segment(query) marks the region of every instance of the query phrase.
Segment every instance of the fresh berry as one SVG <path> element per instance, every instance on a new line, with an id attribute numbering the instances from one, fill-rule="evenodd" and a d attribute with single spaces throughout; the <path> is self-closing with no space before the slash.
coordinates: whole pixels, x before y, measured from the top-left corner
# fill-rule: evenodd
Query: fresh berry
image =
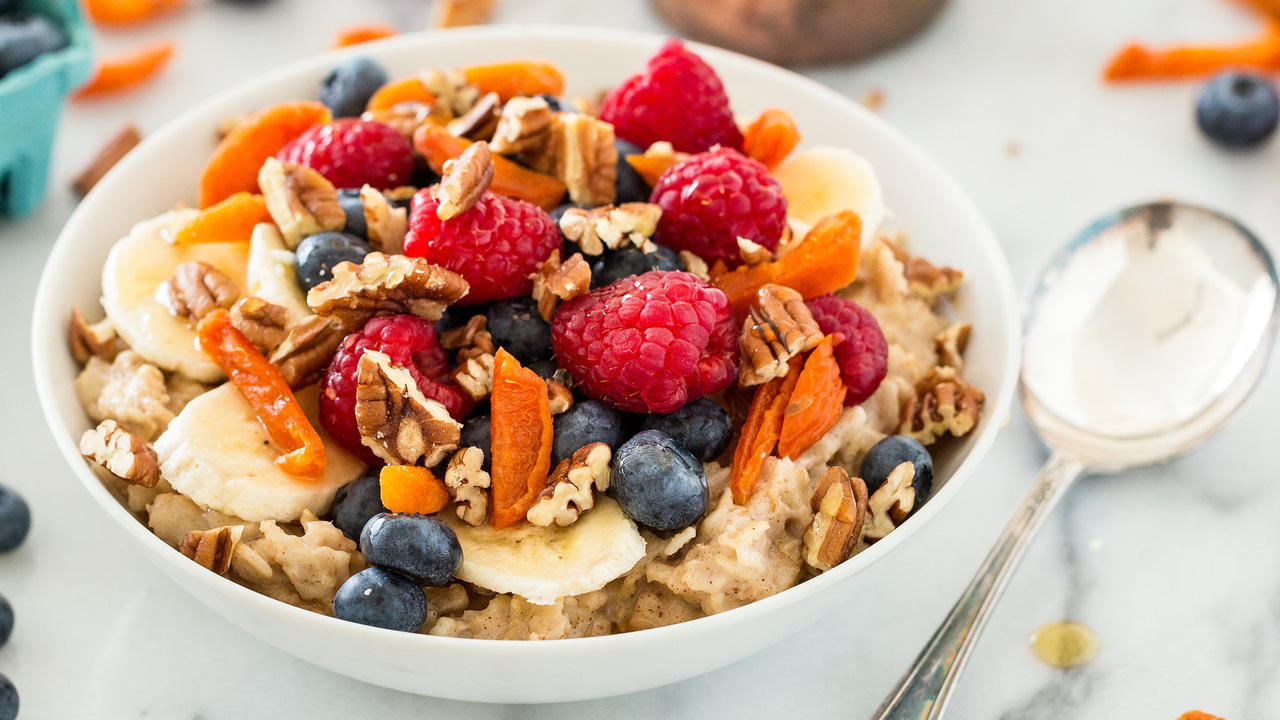
<path id="1" fill-rule="evenodd" d="M 704 398 L 688 404 L 671 414 L 654 414 L 646 417 L 642 426 L 644 430 L 658 430 L 671 437 L 674 442 L 700 460 L 705 462 L 715 459 L 725 452 L 732 438 L 733 430 L 732 420 L 726 410 L 711 400 Z"/>
<path id="2" fill-rule="evenodd" d="M 358 56 L 347 60 L 336 66 L 322 81 L 319 91 L 319 100 L 329 108 L 335 118 L 359 117 L 364 111 L 369 100 L 378 89 L 389 81 L 388 71 L 380 64 L 366 56 Z"/>
<path id="3" fill-rule="evenodd" d="M 636 435 L 621 446 L 616 453 L 611 483 L 616 498 L 624 513 L 637 523 L 659 531 L 679 530 L 694 524 L 702 518 L 709 501 L 709 492 L 703 464 L 666 434 L 656 430 L 646 430 Z"/>
<path id="4" fill-rule="evenodd" d="M 358 455 L 368 463 L 379 466 L 383 463 L 361 441 L 355 418 L 356 388 L 358 364 L 365 351 L 370 349 L 385 353 L 395 365 L 404 366 L 413 377 L 425 397 L 441 402 L 455 419 L 462 420 L 472 410 L 473 403 L 468 395 L 454 383 L 444 381 L 450 371 L 446 356 L 438 344 L 434 326 L 425 320 L 409 315 L 373 318 L 361 330 L 346 337 L 330 364 L 320 399 L 320 418 L 322 424 L 340 446 Z"/>
<path id="5" fill-rule="evenodd" d="M 414 171 L 413 148 L 404 135 L 383 123 L 344 117 L 331 123 L 312 127 L 287 145 L 277 155 L 282 162 L 307 166 L 319 172 L 338 188 L 360 188 L 367 184 L 381 190 L 389 189 L 408 184 Z"/>
<path id="6" fill-rule="evenodd" d="M 0 553 L 12 551 L 22 544 L 30 530 L 31 520 L 30 512 L 25 500 L 14 491 L 0 485 Z"/>
<path id="7" fill-rule="evenodd" d="M 552 453 L 552 467 L 562 460 L 570 457 L 579 449 L 595 442 L 602 442 L 609 446 L 612 451 L 617 451 L 624 438 L 624 421 L 621 413 L 596 400 L 588 399 L 577 402 L 566 411 L 553 418 L 554 434 Z"/>
<path id="8" fill-rule="evenodd" d="M 549 94 L 542 94 L 538 96 L 546 101 L 549 107 L 552 112 L 563 112 L 567 110 L 562 101 L 559 97 Z"/>
<path id="9" fill-rule="evenodd" d="M 373 565 L 396 571 L 424 585 L 436 587 L 448 584 L 461 564 L 463 555 L 456 533 L 446 523 L 434 518 L 420 515 L 382 514 L 370 520 L 365 526 L 359 540 L 361 550 L 366 561 Z"/>
<path id="10" fill-rule="evenodd" d="M 1200 129 L 1211 139 L 1230 148 L 1246 148 L 1259 145 L 1273 134 L 1280 119 L 1280 101 L 1276 90 L 1268 79 L 1256 74 L 1234 71 L 1226 71 L 1214 77 L 1202 90 L 1197 101 L 1196 115 Z"/>
<path id="11" fill-rule="evenodd" d="M 459 448 L 474 447 L 481 449 L 484 453 L 484 462 L 483 466 L 486 471 L 490 468 L 491 456 L 491 415 L 477 415 L 467 418 L 463 423 L 459 444 Z"/>
<path id="12" fill-rule="evenodd" d="M 848 389 L 843 403 L 847 406 L 854 406 L 862 403 L 876 391 L 887 373 L 888 345 L 878 323 L 872 314 L 853 301 L 829 295 L 806 300 L 806 304 L 824 334 L 841 334 L 842 340 L 834 347 L 834 355 L 841 369 L 841 376 Z"/>
<path id="13" fill-rule="evenodd" d="M 379 479 L 376 475 L 363 477 L 339 489 L 336 494 L 331 509 L 332 523 L 350 539 L 358 541 L 363 528 L 372 517 L 388 512 L 381 499 L 381 487 Z"/>
<path id="14" fill-rule="evenodd" d="M 617 139 L 615 142 L 618 158 L 616 169 L 616 192 L 615 205 L 631 202 L 647 202 L 650 196 L 651 189 L 645 181 L 626 159 L 628 155 L 640 155 L 644 154 L 644 149 L 626 140 Z"/>
<path id="15" fill-rule="evenodd" d="M 521 297 L 493 303 L 488 310 L 486 328 L 490 334 L 495 347 L 504 348 L 524 365 L 538 360 L 550 358 L 553 352 L 551 342 L 551 328 L 538 312 L 536 302 L 530 297 Z"/>
<path id="16" fill-rule="evenodd" d="M 470 283 L 470 290 L 460 303 L 468 305 L 530 295 L 532 288 L 530 274 L 560 246 L 562 237 L 557 226 L 548 214 L 536 206 L 520 200 L 486 192 L 475 206 L 450 220 L 442 221 L 437 216 L 438 202 L 428 188 L 415 195 L 405 247 L 405 255 L 425 258 L 431 262 L 461 274 Z"/>
<path id="17" fill-rule="evenodd" d="M 14 612 L 12 607 L 5 597 L 0 596 L 0 647 L 2 647 L 8 642 L 13 630 L 15 622 Z"/>
<path id="18" fill-rule="evenodd" d="M 366 239 L 368 235 L 367 221 L 364 212 L 364 203 L 358 188 L 343 188 L 338 190 L 338 201 L 347 217 L 344 232 Z"/>
<path id="19" fill-rule="evenodd" d="M 333 613 L 336 618 L 365 625 L 406 632 L 416 632 L 427 618 L 427 600 L 422 588 L 411 580 L 396 572 L 376 567 L 371 567 L 353 575 L 339 588 L 333 602 Z"/>
<path id="20" fill-rule="evenodd" d="M 525 365 L 529 369 L 534 371 L 537 375 L 545 380 L 549 380 L 553 379 L 560 368 L 557 362 L 553 359 L 545 359 L 541 360 L 536 360 Z"/>
<path id="21" fill-rule="evenodd" d="M 872 493 L 883 485 L 892 471 L 904 462 L 912 462 L 915 468 L 915 476 L 912 484 L 915 491 L 917 507 L 925 502 L 931 492 L 933 480 L 933 460 L 928 450 L 918 441 L 908 436 L 894 435 L 877 442 L 867 453 L 860 466 L 859 475 L 866 484 L 868 492 Z"/>
<path id="22" fill-rule="evenodd" d="M 691 273 L 654 271 L 622 280 L 561 304 L 552 324 L 553 344 L 558 362 L 574 377 L 582 391 L 619 410 L 639 413 L 675 411 L 686 403 L 730 386 L 738 374 L 737 330 L 726 295 Z"/>
<path id="23" fill-rule="evenodd" d="M 633 246 L 606 253 L 592 263 L 591 268 L 592 274 L 591 285 L 593 289 L 609 285 L 618 280 L 654 270 L 675 271 L 682 271 L 686 269 L 678 253 L 664 246 L 658 246 L 654 253 L 645 253 Z"/>
<path id="24" fill-rule="evenodd" d="M 607 96 L 601 110 L 601 119 L 614 125 L 617 136 L 645 148 L 658 141 L 670 141 L 677 151 L 697 153 L 718 145 L 740 149 L 743 145 L 743 136 L 735 121 L 723 84 L 712 68 L 677 40 L 671 39 L 649 60 L 645 71 L 625 81 Z"/>
<path id="25" fill-rule="evenodd" d="M 59 27 L 49 19 L 40 15 L 11 15 L 0 18 L 0 77 L 32 61 L 42 54 L 58 50 L 67 46 L 67 37 Z"/>
<path id="26" fill-rule="evenodd" d="M 787 205 L 781 186 L 770 174 L 766 167 L 734 150 L 721 148 L 696 155 L 666 171 L 654 186 L 651 202 L 661 207 L 662 213 L 655 240 L 678 250 L 690 250 L 710 263 L 722 259 L 731 269 L 742 263 L 738 238 L 744 238 L 771 250 L 776 249 L 786 225 Z"/>
<path id="27" fill-rule="evenodd" d="M 360 238 L 350 234 L 341 232 L 324 232 L 304 238 L 296 250 L 296 274 L 305 291 L 309 291 L 316 286 L 331 279 L 333 267 L 344 261 L 360 264 L 372 249 Z"/>
<path id="28" fill-rule="evenodd" d="M 15 686 L 7 676 L 0 674 L 0 720 L 17 720 L 19 709 L 19 697 L 18 692 Z"/>

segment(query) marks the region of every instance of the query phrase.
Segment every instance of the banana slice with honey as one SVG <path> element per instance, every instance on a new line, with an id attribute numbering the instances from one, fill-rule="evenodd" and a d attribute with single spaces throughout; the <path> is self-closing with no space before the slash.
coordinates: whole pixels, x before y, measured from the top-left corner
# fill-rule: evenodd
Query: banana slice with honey
<path id="1" fill-rule="evenodd" d="M 774 169 L 773 174 L 781 185 L 788 204 L 788 216 L 809 226 L 828 216 L 847 209 L 856 212 L 862 220 L 862 240 L 864 248 L 873 240 L 886 214 L 885 202 L 879 180 L 870 163 L 852 150 L 830 146 L 818 146 L 795 151 Z"/>

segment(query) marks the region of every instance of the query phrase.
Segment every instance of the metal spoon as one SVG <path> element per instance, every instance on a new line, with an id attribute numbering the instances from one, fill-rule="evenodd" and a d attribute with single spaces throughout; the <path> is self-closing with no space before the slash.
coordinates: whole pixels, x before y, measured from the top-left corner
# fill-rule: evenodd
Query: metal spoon
<path id="1" fill-rule="evenodd" d="M 964 664 L 1029 541 L 1073 481 L 1085 474 L 1114 474 L 1134 467 L 1167 461 L 1193 449 L 1220 429 L 1251 393 L 1266 365 L 1277 335 L 1279 280 L 1270 254 L 1252 233 L 1231 219 L 1205 209 L 1168 201 L 1132 207 L 1095 222 L 1064 248 L 1041 275 L 1025 309 L 1021 396 L 1030 421 L 1052 452 L 1028 494 L 969 586 L 905 676 L 874 716 L 875 720 L 936 720 L 941 717 Z"/>

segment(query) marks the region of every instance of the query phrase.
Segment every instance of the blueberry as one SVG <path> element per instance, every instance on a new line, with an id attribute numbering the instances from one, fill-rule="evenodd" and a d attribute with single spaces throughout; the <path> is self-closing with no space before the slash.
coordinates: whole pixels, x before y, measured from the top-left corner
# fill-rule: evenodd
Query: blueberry
<path id="1" fill-rule="evenodd" d="M 562 112 L 566 109 L 560 98 L 550 94 L 543 94 L 538 96 L 545 100 L 550 108 L 552 112 Z"/>
<path id="2" fill-rule="evenodd" d="M 0 720 L 14 720 L 17 718 L 19 709 L 19 697 L 18 692 L 14 684 L 7 676 L 0 674 Z"/>
<path id="3" fill-rule="evenodd" d="M 1215 76 L 1202 90 L 1197 101 L 1196 114 L 1200 128 L 1209 138 L 1227 147 L 1244 148 L 1258 145 L 1272 135 L 1280 118 L 1280 100 L 1275 89 L 1266 78 L 1254 74 L 1229 71 Z"/>
<path id="4" fill-rule="evenodd" d="M 0 485 L 0 553 L 12 551 L 22 544 L 29 532 L 31 521 L 30 511 L 25 501 L 14 491 Z"/>
<path id="5" fill-rule="evenodd" d="M 542 359 L 530 363 L 526 366 L 545 380 L 552 380 L 559 369 L 558 363 L 553 359 Z"/>
<path id="6" fill-rule="evenodd" d="M 30 62 L 42 54 L 58 50 L 67 46 L 67 38 L 61 29 L 50 19 L 39 15 L 11 15 L 0 18 L 0 77 L 13 70 Z"/>
<path id="7" fill-rule="evenodd" d="M 915 490 L 917 507 L 925 502 L 929 496 L 933 480 L 933 462 L 928 450 L 918 440 L 902 435 L 894 435 L 877 442 L 867 453 L 860 466 L 859 475 L 866 484 L 868 492 L 872 493 L 883 485 L 891 472 L 903 462 L 912 462 L 915 467 L 915 477 L 912 484 Z"/>
<path id="8" fill-rule="evenodd" d="M 436 322 L 435 327 L 437 334 L 441 334 L 450 330 L 466 326 L 470 319 L 477 314 L 482 314 L 487 310 L 487 306 L 455 306 L 444 309 L 440 319 Z"/>
<path id="9" fill-rule="evenodd" d="M 319 92 L 319 100 L 330 109 L 335 118 L 357 117 L 363 113 L 370 99 L 376 91 L 388 82 L 389 78 L 388 72 L 382 65 L 367 57 L 359 56 L 345 61 L 334 68 L 322 81 Z"/>
<path id="10" fill-rule="evenodd" d="M 671 437 L 675 442 L 695 457 L 705 462 L 720 456 L 727 448 L 731 440 L 733 431 L 732 422 L 728 412 L 711 400 L 704 398 L 688 404 L 671 414 L 654 414 L 646 417 L 642 426 L 643 430 L 659 430 Z"/>
<path id="11" fill-rule="evenodd" d="M 619 412 L 594 399 L 588 399 L 577 402 L 566 411 L 556 416 L 553 421 L 554 433 L 552 459 L 553 467 L 562 460 L 569 457 L 580 448 L 595 442 L 603 442 L 614 451 L 618 450 L 624 438 L 623 418 Z"/>
<path id="12" fill-rule="evenodd" d="M 362 531 L 369 520 L 376 515 L 388 512 L 382 502 L 380 482 L 378 476 L 366 476 L 340 488 L 337 492 L 331 510 L 333 524 L 341 530 L 347 537 L 358 541 Z"/>
<path id="13" fill-rule="evenodd" d="M 345 233 L 367 239 L 368 233 L 363 201 L 359 189 L 351 188 L 337 189 L 339 204 L 345 212 L 347 220 L 344 230 Z"/>
<path id="14" fill-rule="evenodd" d="M 477 447 L 485 452 L 484 467 L 487 471 L 490 467 L 491 453 L 491 415 L 477 415 L 468 418 L 464 421 L 459 442 L 459 447 Z"/>
<path id="15" fill-rule="evenodd" d="M 709 491 L 702 463 L 674 442 L 671 437 L 657 430 L 647 430 L 639 433 L 621 446 L 615 456 L 611 485 L 622 510 L 637 523 L 659 531 L 679 530 L 699 522 L 709 504 Z"/>
<path id="16" fill-rule="evenodd" d="M 393 571 L 372 566 L 352 576 L 338 589 L 333 604 L 333 614 L 339 619 L 366 625 L 405 632 L 415 632 L 420 628 L 427 616 L 427 600 L 422 588 L 406 577 Z"/>
<path id="17" fill-rule="evenodd" d="M 607 286 L 623 278 L 641 274 L 654 270 L 684 270 L 685 266 L 676 252 L 663 246 L 658 246 L 654 253 L 644 253 L 633 246 L 605 254 L 592 263 L 592 276 L 591 287 L 594 289 Z"/>
<path id="18" fill-rule="evenodd" d="M 615 204 L 620 204 L 628 202 L 648 202 L 651 194 L 651 189 L 639 174 L 625 158 L 629 155 L 641 155 L 645 150 L 634 144 L 624 140 L 618 139 L 615 143 L 618 155 L 616 174 L 616 197 Z"/>
<path id="19" fill-rule="evenodd" d="M 13 609 L 9 602 L 2 596 L 0 596 L 0 647 L 3 647 L 8 641 L 12 633 L 15 622 L 15 618 Z"/>
<path id="20" fill-rule="evenodd" d="M 454 530 L 438 519 L 421 515 L 397 514 L 383 514 L 375 517 L 366 524 L 360 536 L 360 548 L 366 560 L 373 565 L 397 571 L 422 584 L 436 587 L 448 584 L 462 563 L 462 549 Z"/>
<path id="21" fill-rule="evenodd" d="M 332 268 L 345 260 L 359 264 L 372 249 L 363 240 L 353 235 L 336 232 L 324 232 L 304 238 L 296 252 L 296 269 L 298 278 L 303 287 L 307 291 L 332 278 Z"/>
<path id="22" fill-rule="evenodd" d="M 487 327 L 495 346 L 504 348 L 524 365 L 551 357 L 553 353 L 551 342 L 551 328 L 538 312 L 535 301 L 530 297 L 522 297 L 493 303 L 487 313 Z"/>

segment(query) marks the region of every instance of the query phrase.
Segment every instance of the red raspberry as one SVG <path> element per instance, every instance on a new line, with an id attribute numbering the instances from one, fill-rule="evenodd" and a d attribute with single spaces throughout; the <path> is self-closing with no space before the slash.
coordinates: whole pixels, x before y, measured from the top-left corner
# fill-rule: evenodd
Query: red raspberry
<path id="1" fill-rule="evenodd" d="M 428 321 L 409 315 L 371 318 L 359 332 L 347 336 L 331 362 L 320 399 L 320 421 L 340 446 L 356 454 L 372 465 L 384 464 L 370 449 L 361 444 L 355 417 L 356 389 L 358 363 L 367 348 L 387 354 L 393 363 L 404 366 L 414 378 L 425 397 L 441 402 L 455 420 L 461 420 L 469 414 L 473 406 L 472 399 L 460 388 L 447 380 L 449 365 L 444 351 L 438 344 L 434 326 Z"/>
<path id="2" fill-rule="evenodd" d="M 689 51 L 679 40 L 670 38 L 648 62 L 646 71 L 627 80 L 612 91 L 604 101 L 600 118 L 614 125 L 616 136 L 645 148 L 657 141 L 670 141 L 677 151 L 697 153 L 718 145 L 739 149 L 743 148 L 743 136 L 735 121 L 723 84 L 712 68 L 697 55 Z"/>
<path id="3" fill-rule="evenodd" d="M 629 277 L 562 304 L 552 322 L 552 341 L 559 364 L 571 373 L 583 391 L 618 409 L 638 413 L 669 413 L 702 396 L 721 391 L 735 381 L 738 371 L 737 330 L 726 295 L 691 273 L 672 271 L 653 271 Z"/>
<path id="4" fill-rule="evenodd" d="M 360 188 L 367 183 L 381 191 L 409 184 L 414 168 L 412 145 L 402 134 L 383 123 L 347 118 L 312 127 L 280 150 L 277 157 L 282 162 L 307 166 L 319 172 L 338 188 Z"/>
<path id="5" fill-rule="evenodd" d="M 712 264 L 718 258 L 732 268 L 742 263 L 737 238 L 743 237 L 771 250 L 777 247 L 786 224 L 787 204 L 780 185 L 764 165 L 731 149 L 721 148 L 697 155 L 665 171 L 654 187 L 650 201 L 663 209 L 656 236 L 658 242 L 678 250 L 690 250 Z"/>
<path id="6" fill-rule="evenodd" d="M 886 376 L 888 345 L 877 321 L 871 313 L 853 301 L 830 295 L 807 300 L 806 304 L 823 332 L 827 334 L 839 333 L 844 339 L 834 347 L 834 355 L 841 369 L 842 378 L 848 389 L 844 403 L 847 407 L 861 404 L 874 393 Z"/>
<path id="7" fill-rule="evenodd" d="M 470 290 L 459 304 L 474 305 L 492 300 L 528 296 L 532 289 L 532 280 L 528 277 L 561 243 L 561 234 L 555 221 L 540 208 L 527 202 L 487 192 L 473 208 L 445 222 L 437 217 L 438 202 L 428 188 L 418 192 L 413 199 L 409 230 L 405 240 L 405 255 L 420 257 L 460 274 L 469 282 Z"/>

